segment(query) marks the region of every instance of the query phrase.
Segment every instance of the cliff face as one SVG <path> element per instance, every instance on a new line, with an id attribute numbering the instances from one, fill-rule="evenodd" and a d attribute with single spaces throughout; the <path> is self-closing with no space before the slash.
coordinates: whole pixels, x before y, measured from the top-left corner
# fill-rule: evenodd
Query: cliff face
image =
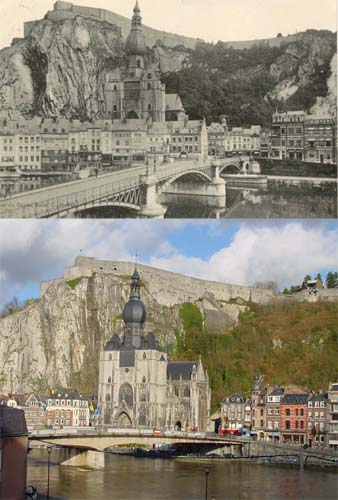
<path id="1" fill-rule="evenodd" d="M 310 30 L 284 39 L 275 45 L 270 41 L 257 50 L 252 46 L 236 50 L 224 42 L 217 45 L 198 43 L 195 48 L 186 48 L 183 43 L 173 46 L 171 37 L 167 46 L 165 40 L 155 46 L 154 36 L 146 31 L 149 61 L 159 61 L 168 92 L 180 92 L 185 106 L 192 119 L 205 116 L 210 120 L 215 119 L 224 112 L 228 113 L 232 126 L 243 122 L 262 123 L 278 105 L 311 109 L 312 105 L 316 111 L 332 111 L 336 103 L 336 43 L 334 33 Z M 69 118 L 91 119 L 102 118 L 105 112 L 104 97 L 104 84 L 107 71 L 122 65 L 124 54 L 124 38 L 127 27 L 114 25 L 101 16 L 90 16 L 73 11 L 65 16 L 58 12 L 30 25 L 26 39 L 14 41 L 13 45 L 0 51 L 0 110 L 29 117 L 36 115 L 47 117 L 62 116 Z"/>
<path id="2" fill-rule="evenodd" d="M 99 354 L 107 340 L 115 333 L 123 334 L 122 310 L 129 296 L 129 276 L 113 274 L 106 272 L 93 272 L 90 277 L 79 277 L 71 280 L 59 279 L 43 284 L 41 298 L 22 310 L 0 320 L 0 391 L 21 390 L 44 390 L 48 387 L 64 386 L 79 387 L 84 391 L 96 393 L 98 381 L 98 368 Z M 152 330 L 159 340 L 163 350 L 167 344 L 170 351 L 175 356 L 177 338 L 184 338 L 184 331 L 180 317 L 180 303 L 171 299 L 170 305 L 164 305 L 160 300 L 161 291 L 155 294 L 149 282 L 142 275 L 142 298 L 147 310 L 146 331 Z M 203 314 L 205 326 L 208 330 L 219 332 L 236 323 L 240 311 L 245 309 L 243 303 L 228 303 L 218 300 L 209 292 L 195 301 Z M 168 284 L 161 289 L 165 296 L 172 285 Z"/>
<path id="3" fill-rule="evenodd" d="M 94 118 L 102 112 L 104 100 L 103 85 L 107 71 L 117 66 L 123 53 L 123 45 L 120 31 L 117 27 L 105 22 L 79 16 L 74 19 L 57 22 L 43 20 L 36 23 L 27 38 L 0 52 L 0 110 L 14 110 L 26 116 L 35 115 L 50 116 L 61 115 L 67 117 Z"/>
<path id="4" fill-rule="evenodd" d="M 333 32 L 309 30 L 298 34 L 276 46 L 263 43 L 239 50 L 232 49 L 227 43 L 207 44 L 198 44 L 185 60 L 183 68 L 177 72 L 165 75 L 164 80 L 170 92 L 179 90 L 187 112 L 193 120 L 204 115 L 209 122 L 218 120 L 221 110 L 227 115 L 230 126 L 235 126 L 255 124 L 270 125 L 272 113 L 277 109 L 302 110 L 318 113 L 332 113 L 336 112 L 337 92 L 337 75 L 336 71 L 337 51 L 336 37 Z"/>

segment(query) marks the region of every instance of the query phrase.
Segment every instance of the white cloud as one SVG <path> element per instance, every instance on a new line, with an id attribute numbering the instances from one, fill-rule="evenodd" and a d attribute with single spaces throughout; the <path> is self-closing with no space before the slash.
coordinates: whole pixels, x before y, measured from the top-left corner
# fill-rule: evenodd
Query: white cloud
<path id="1" fill-rule="evenodd" d="M 177 253 L 171 256 L 162 258 L 154 257 L 150 259 L 150 265 L 207 279 L 237 284 L 253 284 L 257 281 L 276 281 L 281 289 L 292 284 L 300 283 L 307 273 L 314 274 L 324 269 L 336 269 L 338 264 L 337 259 L 338 237 L 337 231 L 332 230 L 325 232 L 322 226 L 316 224 L 310 228 L 300 223 L 291 222 L 286 224 L 267 225 L 245 224 L 239 229 L 230 245 L 217 251 L 207 260 L 195 258 L 193 259 Z"/>
<path id="2" fill-rule="evenodd" d="M 309 223 L 276 221 L 246 222 L 232 223 L 238 227 L 230 243 L 225 245 L 224 241 L 229 237 L 227 221 L 139 220 L 112 221 L 104 220 L 0 221 L 0 305 L 23 289 L 27 290 L 32 283 L 36 284 L 45 279 L 62 276 L 64 268 L 72 265 L 76 256 L 80 254 L 102 259 L 121 260 L 133 260 L 137 250 L 140 256 L 140 260 L 156 267 L 211 280 L 237 284 L 252 284 L 258 281 L 276 281 L 280 288 L 301 282 L 305 274 L 314 274 L 320 271 L 337 268 L 338 231 L 325 229 L 325 224 L 316 221 Z M 192 231 L 190 249 L 183 254 L 170 243 L 170 234 L 194 225 L 204 226 L 205 231 Z M 199 247 L 209 237 L 215 250 L 206 260 L 199 258 Z M 223 231 L 224 239 L 220 238 Z"/>
<path id="3" fill-rule="evenodd" d="M 0 304 L 8 300 L 14 295 L 20 293 L 20 289 L 30 283 L 43 281 L 43 279 L 57 277 L 63 274 L 64 268 L 72 265 L 76 256 L 81 254 L 95 257 L 99 259 L 124 260 L 133 260 L 137 250 L 141 260 L 146 261 L 150 255 L 168 253 L 169 244 L 165 239 L 166 232 L 183 226 L 186 221 L 168 221 L 164 224 L 160 221 L 134 220 L 117 221 L 99 220 L 58 220 L 54 221 L 18 220 L 1 220 L 0 225 Z"/>

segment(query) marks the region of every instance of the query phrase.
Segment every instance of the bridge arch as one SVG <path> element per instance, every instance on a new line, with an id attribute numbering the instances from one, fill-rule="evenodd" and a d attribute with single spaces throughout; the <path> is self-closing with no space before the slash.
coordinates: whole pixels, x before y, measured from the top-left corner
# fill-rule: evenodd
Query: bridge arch
<path id="1" fill-rule="evenodd" d="M 189 176 L 204 181 L 208 181 L 208 183 L 212 183 L 212 178 L 207 174 L 205 172 L 193 169 L 182 172 L 181 172 L 170 177 L 164 182 L 160 188 L 160 191 L 164 191 L 171 185 L 180 179 L 182 179 Z"/>
<path id="2" fill-rule="evenodd" d="M 227 164 L 220 167 L 219 171 L 219 175 L 223 174 L 221 173 L 236 174 L 241 170 L 239 165 L 234 164 L 230 163 L 232 164 Z"/>
<path id="3" fill-rule="evenodd" d="M 98 201 L 87 203 L 70 209 L 63 213 L 58 215 L 63 215 L 71 217 L 82 212 L 88 212 L 93 209 L 98 208 L 124 208 L 139 212 L 141 211 L 141 206 L 136 204 L 119 201 L 112 201 L 108 200 L 106 201 L 98 200 Z"/>

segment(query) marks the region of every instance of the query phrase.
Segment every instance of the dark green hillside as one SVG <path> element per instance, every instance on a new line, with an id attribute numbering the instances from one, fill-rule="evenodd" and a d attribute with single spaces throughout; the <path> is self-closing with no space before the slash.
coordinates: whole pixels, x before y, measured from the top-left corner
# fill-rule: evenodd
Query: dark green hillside
<path id="1" fill-rule="evenodd" d="M 241 315 L 239 325 L 226 333 L 211 334 L 203 330 L 202 316 L 197 306 L 187 303 L 181 306 L 180 314 L 184 324 L 185 334 L 185 341 L 178 346 L 178 357 L 192 360 L 201 355 L 209 374 L 212 388 L 212 406 L 216 407 L 225 394 L 238 391 L 247 393 L 250 389 L 253 378 L 258 371 L 264 376 L 264 382 L 280 384 L 291 383 L 300 384 L 316 390 L 327 388 L 329 383 L 337 379 L 337 323 L 338 311 L 336 303 L 300 303 L 295 301 L 262 306 L 251 303 Z"/>
<path id="2" fill-rule="evenodd" d="M 266 125 L 270 123 L 272 112 L 276 109 L 302 109 L 309 110 L 316 100 L 316 96 L 327 96 L 327 80 L 331 73 L 330 62 L 336 50 L 336 35 L 326 30 L 319 31 L 308 30 L 295 41 L 282 43 L 280 47 L 271 47 L 265 43 L 256 45 L 248 49 L 235 49 L 222 42 L 215 44 L 201 42 L 191 53 L 185 66 L 177 72 L 168 73 L 162 77 L 167 86 L 167 92 L 179 92 L 187 112 L 193 120 L 205 116 L 208 123 L 218 120 L 220 113 L 227 115 L 230 126 L 257 124 Z M 281 94 L 277 92 L 270 94 L 276 86 L 288 82 L 299 89 L 284 101 Z"/>

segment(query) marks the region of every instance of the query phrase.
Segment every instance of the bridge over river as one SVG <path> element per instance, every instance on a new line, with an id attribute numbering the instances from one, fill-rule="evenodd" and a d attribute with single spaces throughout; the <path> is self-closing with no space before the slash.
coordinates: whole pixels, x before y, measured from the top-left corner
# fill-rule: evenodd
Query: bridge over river
<path id="1" fill-rule="evenodd" d="M 240 173 L 250 173 L 252 164 L 249 157 L 237 157 L 218 160 L 181 160 L 156 166 L 138 166 L 86 179 L 74 181 L 25 192 L 0 200 L 0 218 L 26 218 L 73 217 L 80 212 L 84 213 L 97 207 L 127 207 L 136 211 L 143 217 L 163 217 L 164 209 L 157 201 L 158 193 L 173 192 L 180 194 L 194 194 L 218 198 L 221 205 L 225 203 L 225 181 L 220 176 L 222 172 L 230 167 Z"/>
<path id="2" fill-rule="evenodd" d="M 211 433 L 165 432 L 159 435 L 155 434 L 150 430 L 137 430 L 110 429 L 99 432 L 95 430 L 79 431 L 75 433 L 61 430 L 57 431 L 36 431 L 31 433 L 29 437 L 32 444 L 54 445 L 62 448 L 62 454 L 60 459 L 61 465 L 78 466 L 84 466 L 96 468 L 104 467 L 104 451 L 113 447 L 125 447 L 142 446 L 152 448 L 158 445 L 169 445 L 179 450 L 206 454 L 215 451 L 221 455 L 230 455 L 237 457 L 287 455 L 291 457 L 299 457 L 299 462 L 306 463 L 308 458 L 313 457 L 325 461 L 338 461 L 338 453 L 332 450 L 303 449 L 302 447 L 286 444 L 275 444 L 257 440 L 243 436 L 221 436 Z"/>

